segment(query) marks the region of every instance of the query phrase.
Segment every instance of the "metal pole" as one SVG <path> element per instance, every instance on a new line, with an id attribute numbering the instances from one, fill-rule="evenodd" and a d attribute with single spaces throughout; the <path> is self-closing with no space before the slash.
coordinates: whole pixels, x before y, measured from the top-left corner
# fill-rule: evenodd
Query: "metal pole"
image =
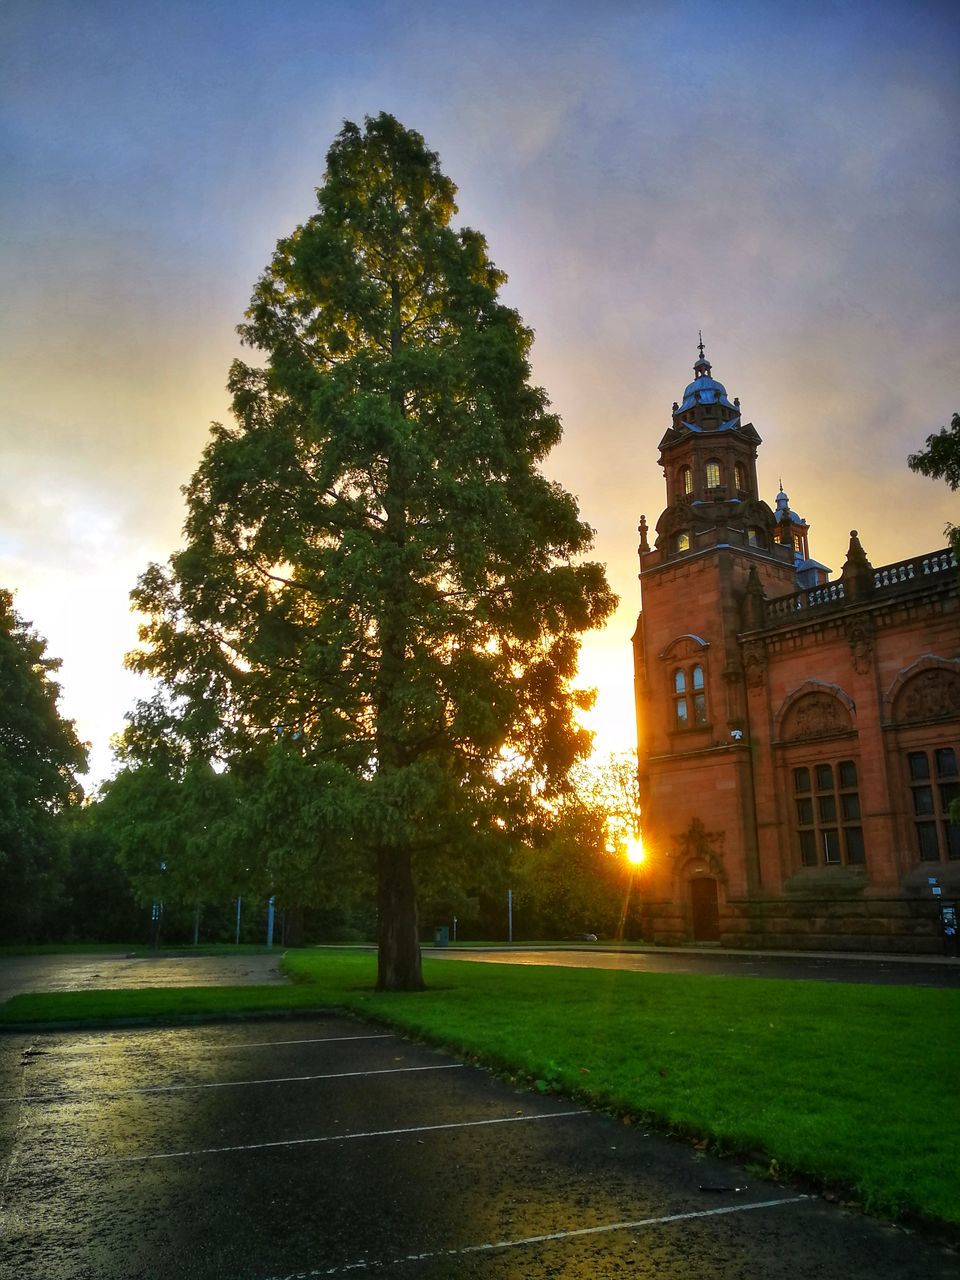
<path id="1" fill-rule="evenodd" d="M 268 948 L 272 948 L 273 944 L 275 903 L 275 896 L 271 896 L 268 900 L 267 925 L 267 939 L 266 944 Z"/>
<path id="2" fill-rule="evenodd" d="M 458 923 L 456 915 L 453 918 L 453 941 L 456 942 L 457 938 L 457 927 Z"/>
<path id="3" fill-rule="evenodd" d="M 199 936 L 200 916 L 201 910 L 200 905 L 198 902 L 195 907 L 193 935 L 193 945 L 198 946 Z"/>
<path id="4" fill-rule="evenodd" d="M 513 940 L 513 893 L 512 889 L 508 889 L 507 893 L 508 911 L 508 940 L 511 944 Z"/>
<path id="5" fill-rule="evenodd" d="M 240 935 L 241 907 L 242 899 L 240 895 L 238 895 L 236 909 L 236 920 L 235 943 L 239 945 Z"/>

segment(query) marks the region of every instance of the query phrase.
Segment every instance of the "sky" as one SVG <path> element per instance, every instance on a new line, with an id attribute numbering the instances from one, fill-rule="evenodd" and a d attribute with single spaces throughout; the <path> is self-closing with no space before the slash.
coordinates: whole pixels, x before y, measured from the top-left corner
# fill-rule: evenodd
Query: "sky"
<path id="1" fill-rule="evenodd" d="M 640 604 L 636 552 L 639 515 L 654 524 L 666 502 L 656 446 L 691 375 L 701 329 L 714 373 L 761 433 L 760 493 L 773 505 L 781 476 L 793 507 L 811 523 L 810 553 L 839 573 L 852 527 L 876 567 L 945 545 L 944 523 L 960 519 L 957 494 L 908 470 L 905 459 L 960 408 L 956 384 L 960 245 L 960 12 L 954 3 L 806 3 L 793 12 L 769 3 L 488 0 L 190 0 L 5 0 L 0 21 L 0 582 L 61 660 L 62 709 L 92 746 L 91 785 L 111 772 L 110 739 L 145 686 L 122 665 L 137 636 L 127 597 L 139 573 L 180 546 L 184 485 L 197 464 L 211 421 L 229 418 L 225 375 L 239 349 L 235 329 L 277 240 L 312 214 L 328 148 L 344 121 L 388 111 L 422 134 L 459 190 L 457 223 L 483 231 L 493 260 L 510 277 L 502 295 L 535 332 L 533 375 L 562 417 L 566 435 L 544 469 L 576 494 L 621 605 L 605 629 L 584 639 L 580 677 L 599 692 L 592 720 L 598 754 L 634 746 L 630 639 Z"/>

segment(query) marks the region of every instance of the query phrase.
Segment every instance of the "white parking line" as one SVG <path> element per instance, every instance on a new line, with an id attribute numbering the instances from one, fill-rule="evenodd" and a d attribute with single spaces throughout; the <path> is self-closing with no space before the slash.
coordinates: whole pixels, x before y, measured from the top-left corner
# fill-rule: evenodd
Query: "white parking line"
<path id="1" fill-rule="evenodd" d="M 322 1268 L 290 1273 L 282 1277 L 270 1277 L 269 1280 L 312 1280 L 317 1277 L 340 1275 L 352 1271 L 380 1268 L 447 1257 L 452 1258 L 481 1253 L 561 1241 L 620 1231 L 637 1230 L 646 1227 L 765 1209 L 807 1201 L 807 1196 L 794 1197 L 711 1209 L 630 1221 L 619 1222 L 528 1237 L 520 1239 L 477 1244 L 449 1250 L 441 1250 L 407 1255 L 386 1260 L 366 1259 L 330 1268 Z"/>
<path id="2" fill-rule="evenodd" d="M 527 1116 L 515 1116 L 372 1131 L 329 1135 L 320 1137 L 304 1138 L 153 1154 L 101 1158 L 87 1161 L 90 1164 L 108 1164 L 152 1161 L 204 1155 L 336 1142 L 477 1127 L 548 1120 L 574 1116 L 591 1115 L 590 1111 L 582 1109 Z"/>
<path id="3" fill-rule="evenodd" d="M 24 1095 L 18 1100 L 25 1102 L 46 1102 L 68 1100 L 76 1098 L 99 1101 L 116 1097 L 262 1085 L 362 1077 L 463 1068 L 465 1063 L 451 1063 L 411 1067 L 348 1072 L 313 1074 L 300 1076 L 165 1086 L 142 1087 L 111 1091 L 66 1092 L 46 1094 Z M 11 1103 L 19 1099 L 15 1095 L 0 1099 Z"/>
<path id="4" fill-rule="evenodd" d="M 397 1039 L 396 1033 L 372 1033 L 360 1035 L 335 1036 L 255 1042 L 234 1041 L 218 1042 L 200 1042 L 189 1047 L 202 1051 L 213 1051 L 245 1048 L 332 1043 L 386 1038 Z M 88 1057 L 93 1053 L 99 1058 L 103 1056 L 104 1046 L 100 1042 L 87 1048 L 57 1049 L 45 1049 L 36 1056 L 53 1058 Z M 117 1039 L 107 1047 L 115 1047 L 127 1057 L 148 1056 L 155 1057 L 159 1051 L 156 1046 L 132 1049 L 124 1044 L 123 1039 Z"/>
<path id="5" fill-rule="evenodd" d="M 369 1034 L 310 1038 L 300 1039 L 287 1039 L 267 1042 L 201 1043 L 198 1048 L 204 1050 L 223 1050 L 237 1048 L 270 1047 L 289 1045 L 297 1045 L 331 1043 L 389 1038 L 393 1039 L 397 1038 L 395 1033 L 373 1033 Z"/>

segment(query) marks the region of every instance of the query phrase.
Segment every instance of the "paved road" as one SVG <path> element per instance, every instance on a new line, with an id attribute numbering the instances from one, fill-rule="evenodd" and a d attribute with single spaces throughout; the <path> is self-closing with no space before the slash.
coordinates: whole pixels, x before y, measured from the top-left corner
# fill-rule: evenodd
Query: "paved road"
<path id="1" fill-rule="evenodd" d="M 931 1241 L 869 1220 L 698 1153 L 564 1101 L 519 1091 L 451 1056 L 356 1022 L 330 1019 L 192 1028 L 44 1034 L 0 1039 L 0 1274 L 23 1280 L 269 1280 L 365 1274 L 398 1280 L 913 1280 L 956 1280 L 958 1255 Z"/>
<path id="2" fill-rule="evenodd" d="M 23 992 L 92 990 L 97 989 L 253 985 L 287 982 L 279 969 L 280 955 L 155 956 L 127 957 L 116 952 L 99 954 L 0 956 L 0 1003 Z"/>
<path id="3" fill-rule="evenodd" d="M 522 948 L 428 949 L 427 955 L 477 962 L 605 968 L 623 968 L 644 972 L 692 973 L 837 982 L 896 984 L 960 988 L 960 960 L 928 958 L 769 954 L 684 949 L 618 953 L 593 950 L 534 950 Z M 0 1002 L 22 992 L 182 986 L 253 985 L 287 982 L 279 967 L 280 955 L 156 956 L 129 958 L 114 952 L 95 955 L 45 955 L 0 957 Z"/>
<path id="4" fill-rule="evenodd" d="M 635 952 L 607 952 L 595 950 L 515 949 L 459 948 L 431 949 L 428 954 L 466 961 L 536 966 L 547 965 L 584 968 L 626 969 L 639 972 L 680 973 L 835 982 L 942 987 L 960 987 L 960 960 L 933 958 L 849 956 L 831 954 L 791 955 L 770 953 L 685 950 L 662 950 Z"/>

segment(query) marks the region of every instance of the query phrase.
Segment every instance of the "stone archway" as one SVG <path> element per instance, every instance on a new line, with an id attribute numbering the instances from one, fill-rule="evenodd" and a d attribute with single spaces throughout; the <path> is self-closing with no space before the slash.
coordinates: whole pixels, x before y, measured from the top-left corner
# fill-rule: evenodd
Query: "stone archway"
<path id="1" fill-rule="evenodd" d="M 718 880 L 708 876 L 699 876 L 689 880 L 689 888 L 693 938 L 694 942 L 718 942 L 720 937 Z"/>

